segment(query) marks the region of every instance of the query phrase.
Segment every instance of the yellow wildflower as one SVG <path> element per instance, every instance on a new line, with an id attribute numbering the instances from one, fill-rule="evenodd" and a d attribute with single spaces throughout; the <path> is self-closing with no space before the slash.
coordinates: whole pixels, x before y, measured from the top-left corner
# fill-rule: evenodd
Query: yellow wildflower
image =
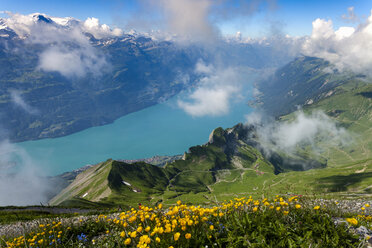
<path id="1" fill-rule="evenodd" d="M 144 235 L 140 237 L 140 239 L 139 243 L 146 244 L 152 243 L 151 242 L 151 240 L 148 235 Z"/>
<path id="2" fill-rule="evenodd" d="M 353 225 L 357 225 L 358 223 L 358 221 L 354 218 L 346 218 L 346 220 L 349 224 Z"/>
<path id="3" fill-rule="evenodd" d="M 129 245 L 131 242 L 131 238 L 127 238 L 124 242 L 125 245 Z"/>
<path id="4" fill-rule="evenodd" d="M 178 232 L 174 234 L 174 240 L 177 241 L 179 239 L 180 235 L 180 233 Z"/>
<path id="5" fill-rule="evenodd" d="M 135 238 L 137 235 L 137 233 L 138 232 L 134 231 L 130 233 L 130 237 Z"/>

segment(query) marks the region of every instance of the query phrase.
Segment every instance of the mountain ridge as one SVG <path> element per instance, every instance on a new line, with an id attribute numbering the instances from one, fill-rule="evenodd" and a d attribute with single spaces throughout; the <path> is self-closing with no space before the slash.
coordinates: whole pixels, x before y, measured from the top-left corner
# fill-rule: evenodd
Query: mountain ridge
<path id="1" fill-rule="evenodd" d="M 277 66 L 290 59 L 289 55 L 276 51 L 275 48 L 257 43 L 235 43 L 222 40 L 214 49 L 193 44 L 181 45 L 171 40 L 157 39 L 149 34 L 130 32 L 114 35 L 114 31 L 103 25 L 96 26 L 107 35 L 101 37 L 94 33 L 98 30 L 85 30 L 84 22 L 66 18 L 54 22 L 52 17 L 38 13 L 31 17 L 32 26 L 21 29 L 32 33 L 19 33 L 5 26 L 0 31 L 0 99 L 0 110 L 3 114 L 0 118 L 6 131 L 6 138 L 13 142 L 59 137 L 80 131 L 90 127 L 108 124 L 125 115 L 162 102 L 195 85 L 201 76 L 194 70 L 199 60 L 207 64 L 222 60 L 226 65 L 239 66 L 258 71 Z M 87 60 L 87 64 L 93 66 L 81 71 L 67 65 L 59 70 L 53 60 L 45 64 L 41 64 L 42 59 L 49 58 L 56 52 L 70 55 L 79 54 L 79 59 Z M 78 43 L 75 36 L 69 38 L 70 32 L 77 24 L 83 32 L 79 36 L 82 43 Z M 54 31 L 59 39 L 49 37 L 48 33 Z M 45 41 L 37 36 L 41 29 Z M 68 72 L 68 68 L 74 69 L 72 76 Z M 88 20 L 94 23 L 99 20 Z M 3 17 L 2 23 L 6 23 Z"/>
<path id="2" fill-rule="evenodd" d="M 223 129 L 217 127 L 211 134 L 208 141 L 205 145 L 191 147 L 182 159 L 167 164 L 163 169 L 165 177 L 161 176 L 159 181 L 166 179 L 159 187 L 160 191 L 151 193 L 146 186 L 141 192 L 141 182 L 137 185 L 130 181 L 131 176 L 125 177 L 126 171 L 118 169 L 120 177 L 114 180 L 118 182 L 123 181 L 136 186 L 130 191 L 122 189 L 129 186 L 122 182 L 111 197 L 98 199 L 98 204 L 133 204 L 137 202 L 146 202 L 155 203 L 161 201 L 172 202 L 176 199 L 198 203 L 225 199 L 229 196 L 237 196 L 241 194 L 272 194 L 294 192 L 307 195 L 314 194 L 323 194 L 332 197 L 357 197 L 370 194 L 372 182 L 369 176 L 372 171 L 372 136 L 370 130 L 370 123 L 372 123 L 372 99 L 370 94 L 372 85 L 354 75 L 343 77 L 339 74 L 334 77 L 341 77 L 341 81 L 335 80 L 331 87 L 324 90 L 320 87 L 326 79 L 312 80 L 321 90 L 309 92 L 308 98 L 314 99 L 314 103 L 306 104 L 306 98 L 302 102 L 304 114 L 309 114 L 313 111 L 322 111 L 348 131 L 362 136 L 354 135 L 352 143 L 346 146 L 335 146 L 319 139 L 317 146 L 321 148 L 321 154 L 315 155 L 307 152 L 306 147 L 300 148 L 295 154 L 289 155 L 279 150 L 270 150 L 271 145 L 263 144 L 256 132 L 257 126 L 238 124 L 232 128 Z M 289 71 L 292 65 L 299 66 L 299 63 L 307 63 L 314 64 L 312 68 L 320 68 L 324 65 L 329 66 L 326 62 L 315 58 L 296 60 L 284 69 Z M 72 195 L 65 201 L 55 201 L 50 203 L 58 203 L 63 205 L 78 204 L 85 193 L 82 189 L 78 194 Z M 279 122 L 292 122 L 295 113 L 279 116 Z M 318 69 L 313 75 L 317 78 L 322 76 L 333 77 Z M 105 163 L 113 163 L 119 168 L 123 165 L 126 169 L 129 165 L 111 161 Z M 135 163 L 130 168 L 135 170 L 135 166 L 146 167 L 146 163 Z M 290 104 L 284 96 L 281 105 Z M 312 165 L 305 170 L 304 163 Z M 305 70 L 296 72 L 302 75 Z M 335 92 L 328 95 L 323 92 Z M 121 190 L 128 192 L 123 195 Z M 345 101 L 350 103 L 345 106 Z M 283 90 L 282 95 L 287 93 Z"/>
<path id="3" fill-rule="evenodd" d="M 205 145 L 190 147 L 189 151 L 180 159 L 160 167 L 142 162 L 136 162 L 132 164 L 111 160 L 95 165 L 82 173 L 64 190 L 50 201 L 51 205 L 66 204 L 69 200 L 82 198 L 86 200 L 108 204 L 116 202 L 126 203 L 140 200 L 142 202 L 155 199 L 159 200 L 166 198 L 173 199 L 174 195 L 193 194 L 209 194 L 214 191 L 210 186 L 225 180 L 226 173 L 240 173 L 242 178 L 247 172 L 261 176 L 267 173 L 274 175 L 289 170 L 304 161 L 301 157 L 294 158 L 273 152 L 268 157 L 273 163 L 269 162 L 259 150 L 258 142 L 252 140 L 249 133 L 254 132 L 254 127 L 240 124 L 228 129 L 216 128 L 211 134 L 209 140 Z M 313 166 L 306 169 L 324 167 L 324 163 L 314 160 Z M 296 166 L 299 171 L 303 167 Z M 258 149 L 250 145 L 254 144 Z"/>
<path id="4" fill-rule="evenodd" d="M 306 106 L 335 94 L 335 89 L 340 86 L 354 80 L 361 81 L 366 80 L 365 76 L 356 74 L 349 72 L 340 72 L 336 69 L 326 60 L 314 57 L 308 57 L 304 56 L 297 58 L 286 65 L 280 68 L 269 78 L 258 83 L 258 89 L 261 93 L 258 97 L 257 104 L 269 114 L 277 116 L 289 114 L 297 109 L 297 106 Z"/>

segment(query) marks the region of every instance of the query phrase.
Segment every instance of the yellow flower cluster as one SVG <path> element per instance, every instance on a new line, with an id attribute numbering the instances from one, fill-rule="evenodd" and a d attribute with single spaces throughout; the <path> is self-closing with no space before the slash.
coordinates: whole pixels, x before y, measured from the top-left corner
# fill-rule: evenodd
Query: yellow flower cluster
<path id="1" fill-rule="evenodd" d="M 152 242 L 168 244 L 172 243 L 177 244 L 181 239 L 189 240 L 197 233 L 196 229 L 200 228 L 204 225 L 207 226 L 207 222 L 211 216 L 216 217 L 222 217 L 226 211 L 226 206 L 224 207 L 218 206 L 210 208 L 204 208 L 200 206 L 188 206 L 179 201 L 178 200 L 177 205 L 169 207 L 168 209 L 163 209 L 163 205 L 161 204 L 154 208 L 146 207 L 140 207 L 140 209 L 133 209 L 121 213 L 118 218 L 111 220 L 116 226 L 122 229 L 120 236 L 123 240 L 123 245 L 135 245 L 138 247 L 148 247 Z M 107 222 L 108 220 L 106 216 L 100 215 L 96 221 L 97 222 L 102 221 Z M 212 224 L 209 228 L 210 232 L 213 232 Z"/>
<path id="2" fill-rule="evenodd" d="M 161 247 L 184 246 L 192 246 L 201 235 L 210 240 L 216 240 L 221 232 L 227 231 L 223 225 L 231 214 L 243 214 L 247 213 L 252 216 L 257 216 L 267 211 L 275 216 L 288 219 L 291 212 L 295 214 L 308 208 L 298 196 L 293 196 L 288 198 L 277 196 L 270 202 L 267 198 L 259 199 L 254 199 L 250 196 L 248 197 L 236 198 L 224 202 L 216 206 L 206 207 L 182 204 L 181 200 L 166 209 L 162 204 L 153 207 L 141 206 L 137 209 L 133 208 L 127 211 L 110 216 L 100 215 L 91 219 L 93 224 L 103 227 L 97 236 L 89 236 L 90 240 L 83 240 L 98 246 L 107 239 L 111 238 L 120 244 L 120 246 L 128 246 L 142 248 L 153 246 Z M 76 243 L 76 235 L 73 237 L 62 237 L 68 235 L 63 230 L 61 222 L 54 222 L 50 224 L 40 225 L 38 232 L 29 234 L 15 238 L 5 243 L 7 247 L 62 247 L 65 245 L 60 241 L 75 239 Z M 354 218 L 347 218 L 346 221 L 352 225 L 358 225 L 358 220 L 372 221 L 372 217 L 360 215 Z M 311 207 L 317 215 L 320 210 L 321 206 L 316 205 Z M 68 230 L 75 227 L 71 226 L 66 228 Z M 369 204 L 364 204 L 365 208 L 369 207 Z M 80 225 L 85 221 L 81 221 L 76 225 Z"/>
<path id="3" fill-rule="evenodd" d="M 63 233 L 61 225 L 63 224 L 60 222 L 53 222 L 50 224 L 40 224 L 39 227 L 39 231 L 37 232 L 32 232 L 27 234 L 27 236 L 22 236 L 15 238 L 11 241 L 7 241 L 6 243 L 7 247 L 13 248 L 14 247 L 23 247 L 46 246 L 55 246 L 60 239 Z"/>
<path id="4" fill-rule="evenodd" d="M 357 219 L 353 218 L 346 218 L 346 220 L 349 224 L 353 225 L 357 225 L 358 223 Z"/>
<path id="5" fill-rule="evenodd" d="M 202 232 L 213 232 L 217 231 L 216 227 L 209 221 L 213 219 L 215 224 L 219 224 L 218 220 L 233 211 L 249 211 L 254 212 L 274 209 L 275 211 L 280 212 L 284 215 L 288 215 L 290 208 L 299 209 L 302 207 L 298 202 L 298 196 L 293 196 L 286 201 L 284 198 L 277 196 L 271 204 L 267 198 L 260 200 L 255 200 L 251 197 L 234 198 L 233 200 L 223 202 L 221 205 L 212 207 L 190 206 L 183 204 L 179 200 L 176 205 L 172 206 L 167 209 L 163 209 L 162 203 L 153 208 L 149 207 L 140 207 L 140 209 L 133 209 L 121 213 L 118 218 L 109 221 L 122 228 L 120 236 L 123 240 L 123 245 L 130 245 L 140 247 L 147 247 L 153 242 L 165 244 L 176 244 L 182 239 L 186 241 L 196 236 Z M 103 221 L 108 221 L 107 216 L 99 216 L 96 222 Z M 291 201 L 296 204 L 290 206 Z"/>

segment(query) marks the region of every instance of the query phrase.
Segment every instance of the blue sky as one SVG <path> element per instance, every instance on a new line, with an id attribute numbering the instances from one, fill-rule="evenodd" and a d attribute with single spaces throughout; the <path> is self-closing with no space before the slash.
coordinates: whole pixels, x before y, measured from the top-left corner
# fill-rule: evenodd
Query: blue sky
<path id="1" fill-rule="evenodd" d="M 256 37 L 263 36 L 267 36 L 273 28 L 285 34 L 289 34 L 293 36 L 306 35 L 311 33 L 311 22 L 317 18 L 332 19 L 335 27 L 349 25 L 356 25 L 347 22 L 340 17 L 347 13 L 347 7 L 355 6 L 355 14 L 361 18 L 366 17 L 370 14 L 372 4 L 372 0 L 277 0 L 274 9 L 267 8 L 267 4 L 262 4 L 253 14 L 235 19 L 221 20 L 217 23 L 223 34 L 232 34 L 240 30 L 244 36 L 251 36 Z M 0 11 L 9 11 L 24 14 L 39 12 L 53 16 L 57 16 L 61 17 L 70 16 L 83 20 L 89 17 L 96 17 L 103 23 L 122 28 L 129 29 L 134 22 L 132 17 L 138 15 L 140 1 L 132 0 L 56 0 L 0 0 Z M 147 10 L 148 12 L 142 16 L 154 18 L 155 11 Z"/>

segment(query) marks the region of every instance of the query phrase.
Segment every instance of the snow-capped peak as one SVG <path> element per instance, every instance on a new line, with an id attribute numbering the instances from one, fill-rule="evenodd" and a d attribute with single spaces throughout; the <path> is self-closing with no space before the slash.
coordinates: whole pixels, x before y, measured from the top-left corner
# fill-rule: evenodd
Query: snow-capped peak
<path id="1" fill-rule="evenodd" d="M 74 18 L 70 17 L 63 17 L 65 18 L 59 17 L 51 17 L 51 21 L 52 20 L 59 25 L 64 26 L 68 26 L 73 22 L 80 22 Z"/>
<path id="2" fill-rule="evenodd" d="M 7 25 L 6 25 L 4 20 L 1 18 L 0 19 L 0 31 L 2 29 L 6 29 L 7 27 Z"/>
<path id="3" fill-rule="evenodd" d="M 35 23 L 43 22 L 44 23 L 54 23 L 52 19 L 49 18 L 49 17 L 44 14 L 39 13 L 35 13 L 33 14 L 32 15 L 32 16 L 34 20 Z"/>
<path id="4" fill-rule="evenodd" d="M 83 21 L 70 17 L 52 17 L 42 13 L 35 13 L 27 15 L 23 15 L 18 13 L 4 12 L 10 17 L 6 18 L 0 18 L 0 29 L 8 28 L 14 31 L 19 37 L 23 38 L 28 36 L 32 34 L 34 30 L 41 31 L 37 28 L 39 24 L 45 24 L 46 29 L 49 23 L 53 28 L 60 29 L 73 29 L 76 31 L 83 33 L 88 33 L 92 35 L 97 39 L 101 39 L 122 36 L 124 32 L 118 28 L 111 29 L 107 24 L 101 24 L 97 18 L 87 18 L 87 20 Z"/>

